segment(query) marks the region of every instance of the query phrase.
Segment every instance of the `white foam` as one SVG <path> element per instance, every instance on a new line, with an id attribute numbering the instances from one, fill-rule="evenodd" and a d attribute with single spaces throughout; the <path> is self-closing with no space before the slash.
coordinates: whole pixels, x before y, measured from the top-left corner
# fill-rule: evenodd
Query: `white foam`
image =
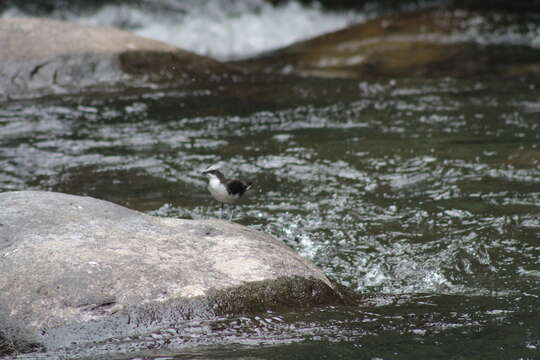
<path id="1" fill-rule="evenodd" d="M 286 46 L 297 41 L 336 30 L 357 22 L 366 21 L 366 16 L 354 11 L 329 11 L 316 4 L 310 5 L 303 5 L 296 1 L 292 1 L 279 5 L 273 5 L 264 0 L 232 0 L 226 1 L 204 0 L 184 0 L 180 2 L 169 2 L 163 0 L 141 7 L 125 4 L 104 6 L 94 13 L 82 15 L 70 13 L 54 13 L 53 17 L 86 24 L 121 28 L 146 37 L 166 42 L 194 52 L 221 60 L 244 58 L 266 51 Z M 11 9 L 3 13 L 2 17 L 25 16 L 18 11 Z"/>
<path id="2" fill-rule="evenodd" d="M 223 7 L 223 2 L 213 1 L 201 1 L 182 19 L 164 24 L 153 21 L 148 25 L 135 32 L 141 35 L 165 41 L 200 54 L 220 59 L 229 59 L 247 57 L 266 51 L 288 45 L 297 41 L 342 28 L 354 22 L 365 20 L 361 15 L 350 12 L 329 13 L 316 6 L 304 6 L 294 1 L 278 6 L 274 6 L 263 0 L 243 2 L 238 1 L 227 4 L 227 8 Z"/>

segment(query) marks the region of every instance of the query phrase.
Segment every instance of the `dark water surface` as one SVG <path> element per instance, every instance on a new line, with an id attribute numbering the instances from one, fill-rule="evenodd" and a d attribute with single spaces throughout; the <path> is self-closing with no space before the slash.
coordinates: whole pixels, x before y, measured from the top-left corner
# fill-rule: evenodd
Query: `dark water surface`
<path id="1" fill-rule="evenodd" d="M 540 359 L 540 84 L 531 81 L 489 80 L 405 80 L 369 82 L 275 78 L 271 82 L 245 79 L 234 84 L 217 82 L 198 89 L 159 91 L 24 101 L 0 105 L 0 191 L 38 189 L 93 196 L 158 216 L 201 218 L 219 216 L 219 208 L 207 192 L 200 170 L 222 161 L 229 173 L 253 180 L 257 187 L 246 203 L 235 211 L 235 221 L 273 234 L 322 267 L 332 278 L 366 295 L 366 306 L 324 308 L 305 312 L 228 318 L 213 323 L 196 322 L 142 339 L 120 339 L 78 352 L 92 359 L 132 359 L 136 355 L 98 355 L 123 350 L 122 343 L 141 350 L 140 356 L 167 359 Z"/>

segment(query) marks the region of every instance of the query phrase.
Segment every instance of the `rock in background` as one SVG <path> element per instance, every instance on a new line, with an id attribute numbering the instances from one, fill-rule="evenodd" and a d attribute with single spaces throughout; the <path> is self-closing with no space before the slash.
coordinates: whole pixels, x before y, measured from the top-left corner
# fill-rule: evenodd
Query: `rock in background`
<path id="1" fill-rule="evenodd" d="M 93 87 L 104 90 L 114 84 L 123 87 L 133 85 L 148 85 L 153 83 L 188 84 L 230 72 L 231 68 L 205 57 L 199 56 L 162 42 L 141 37 L 128 32 L 110 28 L 102 28 L 54 20 L 27 18 L 0 19 L 0 99 L 20 98 L 59 93 L 76 92 Z"/>
<path id="2" fill-rule="evenodd" d="M 332 33 L 294 44 L 286 48 L 263 55 L 258 58 L 239 62 L 243 66 L 255 71 L 276 72 L 330 78 L 351 78 L 370 79 L 384 77 L 442 77 L 505 76 L 540 75 L 540 50 L 526 45 L 512 45 L 501 43 L 482 43 L 482 33 L 489 34 L 490 29 L 496 31 L 498 21 L 502 23 L 509 20 L 499 14 L 491 18 L 481 16 L 477 13 L 464 11 L 430 10 L 397 15 L 385 16 Z M 478 21 L 485 27 L 477 34 Z"/>
<path id="3" fill-rule="evenodd" d="M 212 319 L 220 315 L 263 312 L 267 310 L 289 310 L 323 304 L 338 304 L 345 300 L 336 287 L 314 264 L 298 255 L 286 245 L 275 238 L 240 225 L 219 220 L 188 220 L 152 217 L 102 200 L 50 192 L 22 191 L 0 194 L 0 307 L 0 350 L 6 353 L 14 351 L 50 350 L 104 340 L 109 338 L 144 334 L 191 319 Z"/>

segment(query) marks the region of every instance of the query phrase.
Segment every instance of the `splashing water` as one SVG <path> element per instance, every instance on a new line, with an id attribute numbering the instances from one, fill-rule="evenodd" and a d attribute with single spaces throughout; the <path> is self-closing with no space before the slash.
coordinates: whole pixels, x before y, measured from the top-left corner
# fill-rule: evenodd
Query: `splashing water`
<path id="1" fill-rule="evenodd" d="M 176 2 L 150 2 L 140 7 L 124 4 L 109 4 L 92 13 L 78 14 L 58 11 L 51 16 L 79 23 L 125 29 L 142 36 L 166 42 L 196 53 L 222 60 L 228 60 L 249 57 L 262 52 L 283 47 L 298 41 L 343 28 L 352 23 L 365 21 L 365 15 L 351 11 L 329 12 L 324 10 L 316 3 L 309 5 L 303 5 L 296 1 L 291 1 L 275 6 L 265 0 L 233 1 L 193 0 L 185 0 Z M 14 9 L 4 12 L 3 17 L 16 17 L 26 15 Z"/>

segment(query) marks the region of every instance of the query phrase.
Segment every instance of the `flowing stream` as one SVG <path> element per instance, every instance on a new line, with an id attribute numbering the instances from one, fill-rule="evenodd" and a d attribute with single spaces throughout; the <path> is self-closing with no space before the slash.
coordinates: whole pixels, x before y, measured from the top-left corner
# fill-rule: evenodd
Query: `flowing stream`
<path id="1" fill-rule="evenodd" d="M 539 93 L 534 84 L 486 82 L 406 80 L 371 83 L 354 81 L 296 80 L 292 83 L 226 86 L 188 91 L 153 92 L 105 97 L 79 97 L 10 103 L 0 109 L 0 190 L 40 189 L 92 196 L 158 216 L 201 218 L 219 216 L 219 207 L 206 191 L 201 169 L 222 162 L 229 173 L 253 180 L 257 186 L 245 203 L 235 209 L 235 221 L 273 234 L 322 267 L 331 277 L 366 295 L 367 307 L 321 309 L 303 314 L 271 314 L 266 318 L 224 320 L 223 329 L 211 330 L 215 325 L 207 325 L 207 337 L 194 339 L 192 344 L 208 343 L 208 348 L 189 349 L 193 357 L 234 358 L 239 354 L 264 358 L 279 352 L 283 358 L 309 358 L 309 354 L 334 351 L 345 358 L 356 358 L 357 352 L 375 357 L 407 359 L 422 353 L 427 358 L 452 352 L 458 344 L 487 358 L 502 354 L 507 358 L 533 358 L 540 345 L 539 291 L 540 273 L 540 162 Z M 232 323 L 241 328 L 232 335 L 223 330 L 232 328 Z"/>
<path id="2" fill-rule="evenodd" d="M 540 82 L 529 79 L 514 80 L 414 79 L 370 81 L 301 79 L 278 76 L 265 80 L 246 78 L 232 83 L 220 80 L 192 89 L 149 90 L 111 95 L 65 96 L 0 104 L 0 191 L 37 189 L 91 196 L 110 201 L 153 215 L 196 219 L 219 216 L 219 207 L 206 190 L 206 180 L 199 172 L 211 165 L 221 163 L 226 173 L 255 181 L 256 186 L 244 204 L 235 208 L 234 221 L 274 235 L 325 270 L 332 278 L 365 295 L 365 306 L 322 308 L 303 312 L 227 318 L 209 324 L 198 320 L 147 338 L 120 339 L 77 351 L 91 360 L 112 358 L 101 353 L 138 348 L 138 355 L 117 355 L 117 359 L 422 359 L 539 359 L 540 349 Z"/>

